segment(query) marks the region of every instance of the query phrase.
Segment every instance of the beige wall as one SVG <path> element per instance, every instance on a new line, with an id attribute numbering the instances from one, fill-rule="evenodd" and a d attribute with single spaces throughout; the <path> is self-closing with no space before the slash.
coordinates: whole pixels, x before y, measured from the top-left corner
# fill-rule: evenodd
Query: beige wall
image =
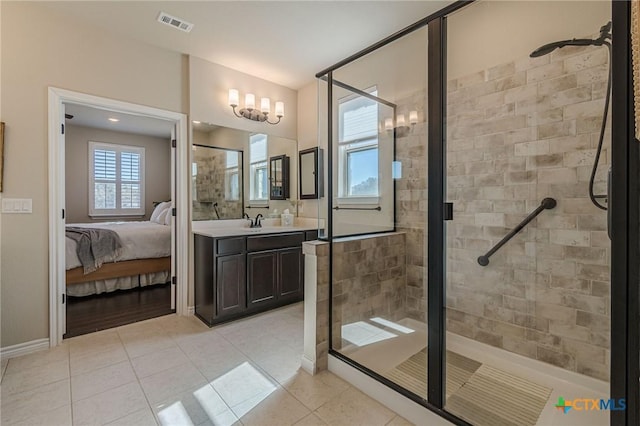
<path id="1" fill-rule="evenodd" d="M 318 84 L 314 82 L 298 90 L 298 126 L 297 130 L 298 138 L 298 151 L 319 146 L 320 146 L 318 138 Z M 318 200 L 300 200 L 298 204 L 298 216 L 303 217 L 319 217 L 318 204 Z"/>
<path id="2" fill-rule="evenodd" d="M 260 132 L 295 140 L 297 136 L 297 92 L 292 89 L 246 74 L 194 57 L 189 57 L 190 109 L 191 119 L 222 126 L 253 132 Z M 285 105 L 285 115 L 277 126 L 236 117 L 228 104 L 228 91 L 231 87 L 239 90 L 242 104 L 244 103 L 244 96 L 247 92 L 255 93 L 257 103 L 261 97 L 270 97 L 272 112 L 276 101 L 283 101 Z"/>
<path id="3" fill-rule="evenodd" d="M 145 217 L 124 218 L 118 217 L 117 220 L 149 220 L 154 207 L 153 202 L 170 200 L 171 194 L 171 182 L 170 157 L 171 153 L 170 138 L 163 138 L 77 126 L 67 125 L 65 131 L 65 168 L 65 176 L 66 188 L 65 192 L 66 222 L 71 223 L 98 222 L 113 219 L 103 218 L 92 219 L 88 213 L 88 142 L 91 141 L 122 145 L 136 146 L 145 148 Z"/>
<path id="4" fill-rule="evenodd" d="M 2 2 L 1 30 L 2 38 L 1 87 L 2 121 L 7 123 L 5 142 L 4 197 L 33 198 L 33 214 L 3 215 L 0 240 L 2 256 L 0 268 L 1 292 L 1 347 L 48 337 L 48 231 L 47 134 L 47 87 L 51 86 L 181 112 L 187 111 L 186 68 L 182 55 L 123 38 L 63 16 L 36 3 L 22 2 Z"/>
<path id="5" fill-rule="evenodd" d="M 547 43 L 566 39 L 588 37 L 598 32 L 599 28 L 611 19 L 611 1 L 594 0 L 596 1 L 479 1 L 449 16 L 447 24 L 447 79 L 453 79 L 479 71 L 529 55 L 533 50 Z"/>

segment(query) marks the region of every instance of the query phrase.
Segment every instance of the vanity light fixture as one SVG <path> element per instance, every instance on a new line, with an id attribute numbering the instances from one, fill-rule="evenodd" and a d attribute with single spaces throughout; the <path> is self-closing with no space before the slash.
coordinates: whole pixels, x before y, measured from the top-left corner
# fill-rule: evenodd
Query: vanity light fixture
<path id="1" fill-rule="evenodd" d="M 251 93 L 247 93 L 245 96 L 245 106 L 236 111 L 236 108 L 239 104 L 239 93 L 237 89 L 229 89 L 228 104 L 232 108 L 235 115 L 240 118 L 246 118 L 254 121 L 263 122 L 274 125 L 279 123 L 284 115 L 284 102 L 280 101 L 275 102 L 275 114 L 277 118 L 277 121 L 271 121 L 267 118 L 271 111 L 271 106 L 270 99 L 265 97 L 260 99 L 260 109 L 256 109 L 255 95 Z"/>
<path id="2" fill-rule="evenodd" d="M 405 114 L 397 114 L 395 121 L 395 127 L 393 118 L 385 118 L 384 123 L 384 129 L 389 132 L 393 131 L 396 137 L 402 137 L 407 135 L 410 129 L 410 128 L 406 123 Z M 418 112 L 414 110 L 409 112 L 409 125 L 414 126 L 418 121 Z"/>
<path id="3" fill-rule="evenodd" d="M 406 125 L 405 114 L 397 114 L 394 128 L 394 122 L 393 118 L 385 118 L 384 127 L 386 131 L 390 131 L 394 130 L 397 132 L 406 133 L 410 127 Z M 418 121 L 418 115 L 417 111 L 413 110 L 409 112 L 409 123 L 411 126 L 415 125 Z"/>
<path id="4" fill-rule="evenodd" d="M 120 120 L 116 118 L 111 117 L 107 119 L 111 122 L 119 122 Z"/>

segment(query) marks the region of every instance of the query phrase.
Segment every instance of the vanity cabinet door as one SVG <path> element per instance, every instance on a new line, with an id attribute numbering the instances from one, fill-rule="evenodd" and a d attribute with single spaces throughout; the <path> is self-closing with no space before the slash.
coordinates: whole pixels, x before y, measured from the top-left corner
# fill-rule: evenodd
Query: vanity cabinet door
<path id="1" fill-rule="evenodd" d="M 257 308 L 264 305 L 272 304 L 277 298 L 277 263 L 278 257 L 276 251 L 262 251 L 262 252 L 247 253 L 247 274 L 248 302 L 249 308 Z"/>
<path id="2" fill-rule="evenodd" d="M 301 248 L 297 247 L 278 251 L 278 296 L 280 301 L 283 301 L 302 298 L 304 281 L 303 276 L 303 257 Z"/>
<path id="3" fill-rule="evenodd" d="M 216 289 L 217 296 L 216 300 L 217 314 L 217 318 L 235 314 L 242 313 L 246 308 L 246 287 L 245 283 L 246 275 L 246 263 L 244 254 L 238 254 L 234 255 L 222 256 L 216 258 Z"/>

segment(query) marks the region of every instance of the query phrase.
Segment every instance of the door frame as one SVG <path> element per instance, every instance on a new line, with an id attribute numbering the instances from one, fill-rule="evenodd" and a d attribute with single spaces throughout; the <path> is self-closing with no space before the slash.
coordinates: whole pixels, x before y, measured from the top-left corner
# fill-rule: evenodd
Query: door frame
<path id="1" fill-rule="evenodd" d="M 175 262 L 176 286 L 176 314 L 181 315 L 188 315 L 188 252 L 189 242 L 187 161 L 188 157 L 188 123 L 186 114 L 126 102 L 72 91 L 54 87 L 48 87 L 48 199 L 49 221 L 49 346 L 54 347 L 62 342 L 66 315 L 66 305 L 62 302 L 66 287 L 65 276 L 65 242 L 63 210 L 65 206 L 65 167 L 64 163 L 65 145 L 62 130 L 64 123 L 64 103 L 70 103 L 128 114 L 142 116 L 169 121 L 175 123 L 176 133 L 175 174 L 175 197 L 173 202 L 178 214 L 175 219 L 176 251 Z"/>

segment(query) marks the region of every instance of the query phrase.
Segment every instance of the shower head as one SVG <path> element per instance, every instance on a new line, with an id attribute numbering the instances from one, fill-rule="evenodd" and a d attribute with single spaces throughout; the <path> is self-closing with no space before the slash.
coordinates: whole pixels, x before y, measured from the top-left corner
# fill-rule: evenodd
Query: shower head
<path id="1" fill-rule="evenodd" d="M 600 40 L 584 39 L 573 39 L 569 40 L 558 41 L 544 45 L 533 51 L 530 55 L 531 58 L 543 56 L 552 52 L 553 50 L 567 46 L 587 46 L 592 45 L 597 46 L 603 44 L 598 42 Z"/>
<path id="2" fill-rule="evenodd" d="M 533 51 L 530 55 L 531 58 L 543 56 L 550 53 L 556 49 L 568 46 L 587 46 L 591 45 L 596 46 L 601 46 L 605 45 L 609 47 L 611 43 L 606 40 L 611 40 L 611 34 L 612 22 L 610 21 L 600 28 L 600 36 L 596 39 L 577 39 L 565 40 L 554 42 L 544 45 Z"/>

